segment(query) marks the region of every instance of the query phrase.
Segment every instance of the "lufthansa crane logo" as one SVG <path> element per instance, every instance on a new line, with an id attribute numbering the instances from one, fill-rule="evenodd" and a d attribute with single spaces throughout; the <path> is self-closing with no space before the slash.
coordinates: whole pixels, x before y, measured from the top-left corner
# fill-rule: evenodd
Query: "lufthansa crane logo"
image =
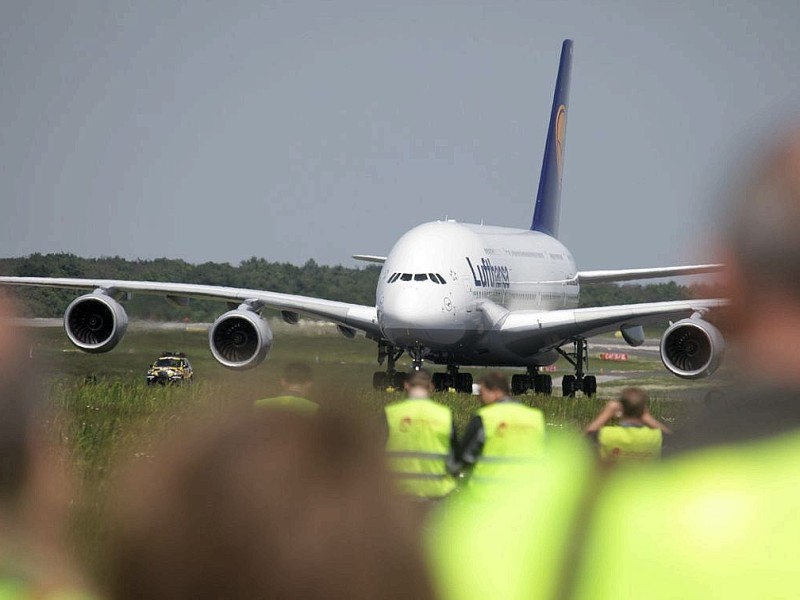
<path id="1" fill-rule="evenodd" d="M 566 108 L 563 104 L 558 107 L 557 111 L 555 127 L 556 159 L 557 165 L 559 186 L 561 185 L 564 163 L 565 140 L 566 130 Z"/>

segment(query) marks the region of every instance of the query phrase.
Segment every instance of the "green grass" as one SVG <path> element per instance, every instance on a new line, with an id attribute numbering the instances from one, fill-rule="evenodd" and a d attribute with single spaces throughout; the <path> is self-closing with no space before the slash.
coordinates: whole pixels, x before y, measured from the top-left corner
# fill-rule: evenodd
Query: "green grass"
<path id="1" fill-rule="evenodd" d="M 327 326 L 292 327 L 276 324 L 274 347 L 267 362 L 249 371 L 235 372 L 224 369 L 210 357 L 206 332 L 196 330 L 148 331 L 132 328 L 114 351 L 98 356 L 75 351 L 61 329 L 47 328 L 31 330 L 31 352 L 39 367 L 43 391 L 57 410 L 57 417 L 50 422 L 50 431 L 61 442 L 83 485 L 81 497 L 75 500 L 75 541 L 78 551 L 93 565 L 103 531 L 103 496 L 120 460 L 152 460 L 155 446 L 170 428 L 200 409 L 224 412 L 234 405 L 250 405 L 256 399 L 278 394 L 281 370 L 287 362 L 306 361 L 314 367 L 316 383 L 311 397 L 322 404 L 353 413 L 353 417 L 379 426 L 384 405 L 401 397 L 399 392 L 378 392 L 371 388 L 372 373 L 377 369 L 375 344 L 363 338 L 345 339 Z M 623 377 L 599 385 L 599 398 L 568 398 L 527 395 L 521 400 L 542 410 L 550 427 L 578 430 L 592 419 L 608 398 L 615 397 L 624 385 L 641 384 L 651 389 L 651 412 L 678 429 L 691 403 L 685 399 L 702 394 L 702 386 L 690 385 L 666 373 L 657 358 L 614 362 L 597 360 L 593 351 L 590 363 L 591 371 Z M 195 383 L 174 387 L 146 386 L 144 378 L 148 365 L 164 350 L 184 351 L 194 366 Z M 475 396 L 443 392 L 435 398 L 453 409 L 456 425 L 462 429 L 479 404 Z M 570 372 L 566 361 L 560 360 L 554 376 Z M 403 358 L 397 368 L 408 371 L 410 364 Z M 481 369 L 468 369 L 477 377 Z"/>
<path id="2" fill-rule="evenodd" d="M 59 328 L 33 329 L 31 351 L 40 366 L 46 395 L 63 415 L 58 427 L 81 475 L 88 481 L 101 481 L 116 450 L 122 446 L 146 453 L 149 444 L 171 423 L 196 407 L 224 407 L 232 403 L 250 403 L 259 398 L 278 394 L 281 370 L 287 362 L 306 361 L 314 367 L 317 382 L 311 397 L 322 404 L 337 404 L 360 413 L 357 417 L 378 420 L 384 405 L 400 396 L 396 393 L 374 391 L 370 384 L 373 372 L 377 369 L 375 344 L 363 338 L 345 339 L 328 326 L 294 327 L 275 325 L 275 344 L 268 360 L 256 369 L 237 373 L 221 367 L 209 354 L 206 332 L 195 330 L 144 331 L 133 328 L 114 351 L 97 356 L 76 351 Z M 702 388 L 669 376 L 656 358 L 633 358 L 626 362 L 604 361 L 591 357 L 590 371 L 621 378 L 599 384 L 598 398 L 567 398 L 526 395 L 523 400 L 543 410 L 549 424 L 578 429 L 589 421 L 608 398 L 616 396 L 625 385 L 645 385 L 652 390 L 652 411 L 656 416 L 679 424 L 685 402 L 681 401 Z M 147 367 L 163 349 L 185 351 L 194 366 L 195 384 L 176 387 L 148 387 L 143 383 Z M 479 403 L 471 395 L 443 393 L 436 398 L 453 409 L 457 424 L 462 428 Z M 557 362 L 555 376 L 569 372 L 569 365 L 563 359 Z M 408 371 L 410 364 L 403 358 L 397 368 Z M 478 377 L 482 369 L 470 369 Z"/>

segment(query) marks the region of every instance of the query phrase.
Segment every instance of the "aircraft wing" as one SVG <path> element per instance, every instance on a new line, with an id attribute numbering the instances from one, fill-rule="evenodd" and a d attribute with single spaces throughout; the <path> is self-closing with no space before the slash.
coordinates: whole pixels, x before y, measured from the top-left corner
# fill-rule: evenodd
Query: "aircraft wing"
<path id="1" fill-rule="evenodd" d="M 387 257 L 383 256 L 373 255 L 366 255 L 359 254 L 351 256 L 353 259 L 364 262 L 374 263 L 381 264 L 385 263 Z"/>
<path id="2" fill-rule="evenodd" d="M 579 283 L 597 283 L 616 282 L 667 277 L 672 277 L 707 273 L 720 272 L 725 266 L 721 264 L 706 264 L 704 265 L 695 265 L 654 268 L 611 270 L 579 271 L 576 276 Z"/>
<path id="3" fill-rule="evenodd" d="M 300 314 L 329 321 L 375 335 L 380 335 L 375 307 L 366 306 L 295 295 L 256 290 L 208 285 L 138 281 L 66 278 L 0 276 L 0 285 L 17 286 L 32 286 L 79 290 L 90 290 L 99 289 L 112 296 L 127 293 L 136 293 L 161 296 L 175 300 L 192 298 L 241 303 L 248 301 L 257 302 L 266 308 Z"/>
<path id="4" fill-rule="evenodd" d="M 727 301 L 719 299 L 708 300 L 686 300 L 546 311 L 511 311 L 495 326 L 507 343 L 513 346 L 516 341 L 523 346 L 533 342 L 539 347 L 557 347 L 576 337 L 589 337 L 599 334 L 636 326 L 662 324 L 668 321 L 690 317 L 695 313 L 704 313 L 714 308 L 724 306 Z"/>

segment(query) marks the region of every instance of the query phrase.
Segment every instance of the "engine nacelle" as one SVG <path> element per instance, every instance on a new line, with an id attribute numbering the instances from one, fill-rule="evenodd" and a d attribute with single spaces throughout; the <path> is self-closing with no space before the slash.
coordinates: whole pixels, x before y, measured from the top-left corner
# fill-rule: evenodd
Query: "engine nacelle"
<path id="1" fill-rule="evenodd" d="M 223 314 L 216 320 L 209 331 L 209 343 L 212 354 L 219 363 L 228 368 L 236 370 L 244 370 L 258 366 L 267 356 L 271 348 L 273 336 L 267 322 L 251 309 L 241 307 Z"/>
<path id="2" fill-rule="evenodd" d="M 660 349 L 662 362 L 669 371 L 679 377 L 687 379 L 696 379 L 706 377 L 715 372 L 721 363 L 725 349 L 724 338 L 717 328 L 703 319 L 696 317 L 692 317 L 676 322 L 666 330 L 661 340 Z"/>
<path id="3" fill-rule="evenodd" d="M 128 322 L 127 314 L 121 304 L 108 295 L 100 293 L 92 293 L 80 297 L 71 302 L 65 311 L 64 320 L 64 326 L 66 334 L 71 342 L 81 350 L 91 353 L 103 353 L 112 350 L 121 340 L 127 328 Z"/>

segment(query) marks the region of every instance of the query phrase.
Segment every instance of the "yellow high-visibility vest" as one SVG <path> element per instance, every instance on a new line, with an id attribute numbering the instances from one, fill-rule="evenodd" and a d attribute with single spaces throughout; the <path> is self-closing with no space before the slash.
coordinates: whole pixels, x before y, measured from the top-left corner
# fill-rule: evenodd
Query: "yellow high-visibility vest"
<path id="1" fill-rule="evenodd" d="M 514 480 L 523 475 L 526 467 L 544 454 L 545 430 L 544 414 L 540 410 L 512 401 L 503 401 L 485 406 L 477 411 L 483 423 L 485 439 L 481 455 L 478 459 L 470 478 L 470 483 Z"/>
<path id="2" fill-rule="evenodd" d="M 262 399 L 255 402 L 255 407 L 260 408 L 280 409 L 311 414 L 316 413 L 319 409 L 319 405 L 311 401 L 301 397 L 289 395 L 284 395 L 275 397 Z"/>
<path id="3" fill-rule="evenodd" d="M 452 429 L 452 414 L 450 409 L 429 399 L 409 399 L 387 405 L 385 410 L 389 431 L 386 449 L 390 469 L 396 477 L 398 487 L 402 493 L 419 497 L 436 498 L 445 496 L 455 488 L 455 479 L 448 473 L 446 463 L 450 450 L 450 441 Z"/>
<path id="4" fill-rule="evenodd" d="M 601 495 L 582 543 L 582 566 L 572 564 L 576 585 L 575 599 L 600 599 L 645 597 L 652 600 L 727 598 L 783 599 L 797 597 L 800 584 L 797 562 L 800 551 L 800 513 L 796 502 L 800 495 L 800 435 L 797 431 L 774 437 L 696 451 L 644 468 L 619 470 Z"/>
<path id="5" fill-rule="evenodd" d="M 443 600 L 485 600 L 491 598 L 507 600 L 531 600 L 556 598 L 564 564 L 572 565 L 568 558 L 575 522 L 583 513 L 582 501 L 586 489 L 592 485 L 592 474 L 596 469 L 596 461 L 587 445 L 578 435 L 548 434 L 545 457 L 535 460 L 525 472 L 526 476 L 510 485 L 470 485 L 449 500 L 446 509 L 433 514 L 425 533 L 427 556 L 438 599 Z"/>
<path id="6" fill-rule="evenodd" d="M 639 427 L 605 426 L 598 431 L 598 438 L 600 458 L 605 462 L 650 461 L 661 457 L 662 441 L 663 437 L 661 429 L 653 429 L 645 426 Z"/>
<path id="7" fill-rule="evenodd" d="M 21 580 L 17 580 L 10 578 L 0 578 L 0 600 L 96 600 L 93 596 L 88 593 L 81 590 L 67 588 L 48 591 L 43 591 L 34 585 L 25 582 Z"/>

